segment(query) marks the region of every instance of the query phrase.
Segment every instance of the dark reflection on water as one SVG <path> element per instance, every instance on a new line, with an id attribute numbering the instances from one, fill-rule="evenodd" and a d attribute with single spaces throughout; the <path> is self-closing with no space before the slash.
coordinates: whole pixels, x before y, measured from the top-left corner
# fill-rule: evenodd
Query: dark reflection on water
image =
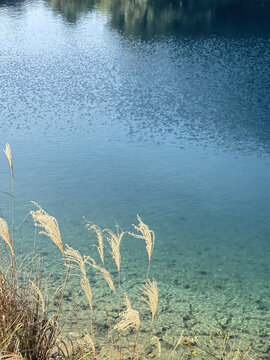
<path id="1" fill-rule="evenodd" d="M 52 7 L 54 11 L 61 13 L 66 20 L 71 23 L 75 23 L 77 21 L 81 14 L 84 14 L 91 11 L 95 8 L 95 0 L 46 0 L 47 3 Z"/>
<path id="2" fill-rule="evenodd" d="M 0 0 L 0 4 L 1 8 L 3 6 L 17 6 L 24 3 L 26 1 L 22 0 Z"/>
<path id="3" fill-rule="evenodd" d="M 214 34 L 218 35 L 226 33 L 231 35 L 240 33 L 249 34 L 263 34 L 270 29 L 270 2 L 263 0 L 203 0 L 199 1 L 185 0 L 94 0 L 46 0 L 52 7 L 56 11 L 62 13 L 65 19 L 70 22 L 75 22 L 81 14 L 95 9 L 110 14 L 111 18 L 110 22 L 113 28 L 118 29 L 122 34 L 137 36 L 147 39 L 157 35 L 191 35 Z"/>
<path id="4" fill-rule="evenodd" d="M 5 7 L 12 8 L 14 10 L 21 10 L 26 2 L 25 0 L 0 0 L 0 9 L 1 7 Z"/>
<path id="5" fill-rule="evenodd" d="M 169 0 L 171 1 L 162 0 L 142 1 L 122 0 L 120 1 L 110 1 L 110 12 L 112 16 L 111 21 L 112 26 L 119 30 L 123 33 L 129 35 L 143 36 L 143 38 L 150 38 L 156 35 L 182 35 L 187 36 L 191 35 L 214 34 L 218 35 L 226 33 L 234 34 L 239 33 L 262 33 L 269 28 L 270 2 L 231 0 L 213 1 L 191 1 L 185 0 L 179 1 Z"/>
<path id="6" fill-rule="evenodd" d="M 155 36 L 170 35 L 182 35 L 182 36 L 215 34 L 220 35 L 228 34 L 233 35 L 245 34 L 256 35 L 264 35 L 270 31 L 270 0 L 202 0 L 198 1 L 190 0 L 44 0 L 55 11 L 62 14 L 63 18 L 70 23 L 75 23 L 82 15 L 95 10 L 109 14 L 111 26 L 126 35 L 140 37 L 144 39 L 149 39 Z M 0 0 L 0 6 L 15 6 L 27 2 L 24 0 Z"/>

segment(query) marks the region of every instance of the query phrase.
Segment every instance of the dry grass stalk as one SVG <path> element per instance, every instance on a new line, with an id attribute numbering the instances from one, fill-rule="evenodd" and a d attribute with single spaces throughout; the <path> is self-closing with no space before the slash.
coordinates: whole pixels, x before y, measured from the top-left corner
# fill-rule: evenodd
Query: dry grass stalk
<path id="1" fill-rule="evenodd" d="M 107 237 L 107 241 L 109 242 L 111 249 L 111 251 L 110 252 L 116 264 L 118 271 L 119 274 L 120 270 L 121 259 L 120 250 L 120 244 L 125 232 L 123 232 L 119 233 L 118 228 L 117 226 L 117 233 L 115 234 L 112 230 L 108 229 L 103 230 L 109 234 L 109 237 Z"/>
<path id="2" fill-rule="evenodd" d="M 41 206 L 33 201 L 30 201 L 39 209 L 35 211 L 30 211 L 31 216 L 32 215 L 35 225 L 35 226 L 40 227 L 44 229 L 44 231 L 40 231 L 39 234 L 43 234 L 49 237 L 57 246 L 61 252 L 64 257 L 64 251 L 63 247 L 59 228 L 57 220 L 52 216 L 51 216 L 43 210 Z"/>
<path id="3" fill-rule="evenodd" d="M 5 359 L 9 358 L 19 359 L 19 354 L 23 359 L 40 360 L 46 360 L 54 347 L 58 334 L 57 323 L 54 317 L 48 318 L 48 312 L 40 311 L 40 304 L 36 299 L 36 291 L 26 283 L 24 287 L 17 287 L 12 283 L 8 282 L 7 278 L 0 274 L 0 327 L 0 358 Z"/>
<path id="4" fill-rule="evenodd" d="M 5 149 L 3 150 L 9 162 L 11 174 L 13 179 L 14 177 L 13 166 L 12 157 L 10 145 L 7 143 L 6 142 Z"/>
<path id="5" fill-rule="evenodd" d="M 241 360 L 242 359 L 242 355 L 239 349 L 238 349 L 233 357 L 233 360 Z"/>
<path id="6" fill-rule="evenodd" d="M 81 272 L 83 276 L 83 277 L 87 277 L 86 275 L 86 271 L 85 264 L 87 261 L 87 257 L 86 256 L 82 257 L 79 251 L 74 249 L 68 245 L 66 245 L 65 255 L 65 259 L 70 262 L 76 264 L 69 267 L 78 268 Z"/>
<path id="7" fill-rule="evenodd" d="M 158 293 L 157 282 L 153 280 L 152 283 L 149 279 L 147 280 L 146 280 L 142 290 L 143 290 L 143 295 L 146 295 L 140 299 L 148 304 L 151 311 L 152 317 L 152 322 L 154 321 L 156 314 L 158 306 Z"/>
<path id="8" fill-rule="evenodd" d="M 148 255 L 149 262 L 150 264 L 152 254 L 153 252 L 155 240 L 155 236 L 154 231 L 149 229 L 149 227 L 145 224 L 143 222 L 139 216 L 138 214 L 137 216 L 138 222 L 139 222 L 138 226 L 137 226 L 133 224 L 133 226 L 135 229 L 137 231 L 141 233 L 141 235 L 136 234 L 129 232 L 129 234 L 135 238 L 143 239 L 146 243 L 146 248 Z"/>
<path id="9" fill-rule="evenodd" d="M 81 286 L 85 293 L 88 300 L 90 311 L 91 309 L 91 313 L 93 311 L 92 298 L 92 293 L 89 281 L 86 277 L 82 277 L 81 282 Z"/>
<path id="10" fill-rule="evenodd" d="M 130 328 L 134 328 L 137 332 L 139 330 L 140 324 L 140 318 L 139 313 L 138 311 L 133 309 L 131 305 L 130 301 L 127 295 L 125 295 L 125 304 L 127 308 L 127 309 L 120 314 L 120 320 L 118 324 L 116 325 L 112 331 L 116 330 L 120 332 L 126 330 Z"/>
<path id="11" fill-rule="evenodd" d="M 82 275 L 81 282 L 81 286 L 85 293 L 89 303 L 90 310 L 93 311 L 92 300 L 92 293 L 90 284 L 88 279 L 87 278 L 86 270 L 85 265 L 87 263 L 88 257 L 84 256 L 85 257 L 82 257 L 78 250 L 76 250 L 71 247 L 67 245 L 67 249 L 65 251 L 65 260 L 74 264 L 76 265 L 69 265 L 69 267 L 74 268 L 76 268 L 80 270 Z"/>
<path id="12" fill-rule="evenodd" d="M 84 338 L 87 343 L 88 344 L 89 344 L 92 351 L 91 351 L 95 357 L 96 351 L 96 350 L 94 342 L 92 338 L 88 332 L 87 333 Z"/>
<path id="13" fill-rule="evenodd" d="M 113 281 L 109 272 L 104 268 L 102 268 L 98 266 L 96 266 L 97 270 L 99 270 L 102 274 L 104 278 L 111 290 L 115 293 L 116 293 L 116 292 Z"/>
<path id="14" fill-rule="evenodd" d="M 11 252 L 14 258 L 14 252 L 13 245 L 11 239 L 9 230 L 7 222 L 2 218 L 0 218 L 0 236 L 9 247 Z"/>
<path id="15" fill-rule="evenodd" d="M 161 348 L 161 344 L 160 341 L 157 336 L 153 336 L 151 340 L 151 342 L 157 346 L 158 354 L 159 359 L 161 356 L 161 352 L 162 352 Z"/>
<path id="16" fill-rule="evenodd" d="M 24 358 L 14 353 L 9 353 L 11 354 L 0 355 L 0 360 L 24 360 Z"/>
<path id="17" fill-rule="evenodd" d="M 34 282 L 30 281 L 31 284 L 36 293 L 37 293 L 38 297 L 36 300 L 36 301 L 40 301 L 41 303 L 43 314 L 45 311 L 45 302 L 42 294 L 38 286 L 36 286 Z"/>
<path id="18" fill-rule="evenodd" d="M 98 266 L 92 258 L 88 256 L 86 262 L 92 267 L 99 271 L 103 276 L 108 285 L 113 292 L 116 293 L 116 292 L 113 281 L 109 272 L 104 268 Z"/>
<path id="19" fill-rule="evenodd" d="M 87 225 L 86 223 L 86 228 L 89 230 L 93 230 L 96 234 L 98 242 L 98 246 L 96 245 L 94 246 L 96 246 L 100 256 L 101 260 L 104 266 L 104 252 L 103 235 L 102 231 L 99 227 L 99 226 L 94 224 L 92 225 L 88 223 Z"/>
<path id="20" fill-rule="evenodd" d="M 175 345 L 169 357 L 169 360 L 172 359 L 175 353 L 175 352 L 180 345 L 180 344 L 184 342 L 183 331 L 180 336 L 175 344 Z"/>

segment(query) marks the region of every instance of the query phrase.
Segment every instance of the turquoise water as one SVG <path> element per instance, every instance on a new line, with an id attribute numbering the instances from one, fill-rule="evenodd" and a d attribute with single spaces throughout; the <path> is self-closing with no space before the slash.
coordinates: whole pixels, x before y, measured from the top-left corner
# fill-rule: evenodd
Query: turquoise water
<path id="1" fill-rule="evenodd" d="M 196 5 L 186 2 L 148 2 L 112 1 L 86 2 L 0 1 L 0 8 L 0 135 L 0 145 L 10 142 L 14 158 L 17 225 L 32 207 L 29 201 L 34 199 L 59 220 L 64 244 L 68 243 L 84 252 L 91 252 L 89 234 L 84 228 L 83 216 L 100 226 L 113 227 L 115 219 L 123 229 L 130 229 L 138 214 L 156 232 L 156 246 L 152 264 L 152 276 L 158 281 L 161 297 L 159 322 L 163 324 L 162 337 L 170 344 L 170 333 L 179 333 L 183 328 L 203 336 L 219 329 L 228 332 L 268 358 L 270 351 L 270 252 L 269 121 L 270 117 L 269 100 L 270 91 L 269 76 L 270 51 L 268 15 L 270 2 L 243 3 L 234 1 L 218 2 L 200 2 Z M 142 242 L 128 240 L 122 245 L 126 260 L 123 266 L 127 282 L 143 277 L 147 266 L 147 257 Z M 24 252 L 32 248 L 33 228 L 29 218 L 17 231 L 18 238 L 23 237 Z M 0 158 L 0 191 L 10 192 L 8 163 L 3 154 Z M 3 217 L 10 219 L 10 198 L 0 193 L 0 210 Z M 53 246 L 41 238 L 38 244 L 51 261 L 56 260 Z"/>

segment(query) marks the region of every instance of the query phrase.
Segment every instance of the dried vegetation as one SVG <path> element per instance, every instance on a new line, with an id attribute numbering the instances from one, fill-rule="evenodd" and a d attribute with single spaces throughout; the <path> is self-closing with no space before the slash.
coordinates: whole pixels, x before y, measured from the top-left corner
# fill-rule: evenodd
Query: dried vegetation
<path id="1" fill-rule="evenodd" d="M 237 360 L 256 360 L 247 353 L 228 347 L 228 337 L 220 333 L 217 339 L 212 335 L 209 344 L 201 345 L 196 337 L 190 338 L 180 335 L 173 348 L 164 350 L 166 346 L 155 332 L 154 325 L 157 316 L 159 295 L 156 281 L 148 279 L 155 240 L 155 235 L 138 215 L 138 225 L 133 225 L 137 233 L 120 231 L 118 225 L 115 232 L 109 229 L 102 229 L 96 225 L 87 222 L 86 228 L 95 234 L 100 266 L 90 255 L 84 255 L 67 244 L 64 248 L 57 220 L 46 212 L 41 206 L 33 202 L 37 209 L 30 212 L 36 227 L 41 228 L 39 233 L 48 237 L 59 248 L 66 275 L 61 286 L 56 289 L 51 297 L 44 296 L 39 255 L 34 253 L 24 259 L 15 259 L 14 240 L 14 177 L 11 150 L 8 143 L 4 151 L 9 162 L 12 180 L 12 232 L 4 219 L 0 217 L 0 237 L 3 241 L 0 255 L 0 360 L 8 359 L 29 360 L 54 360 L 68 359 L 77 360 L 122 360 L 171 359 L 190 358 L 195 355 L 202 359 Z M 145 281 L 141 286 L 140 293 L 133 303 L 123 289 L 120 277 L 121 260 L 120 245 L 126 235 L 136 239 L 141 239 L 145 241 L 148 258 L 148 267 Z M 75 295 L 71 284 L 69 291 L 71 295 L 74 313 L 77 325 L 77 344 L 68 345 L 59 323 L 65 304 L 65 293 L 74 278 L 79 278 L 79 282 L 86 301 L 90 317 L 88 329 L 82 337 Z M 95 311 L 99 304 L 94 304 L 92 293 L 94 286 L 89 279 L 89 271 L 102 276 L 106 293 L 106 317 L 103 322 L 108 323 L 106 335 L 101 338 L 95 322 Z M 117 278 L 105 267 L 105 252 L 115 262 Z M 142 304 L 146 304 L 148 310 L 142 314 Z M 144 321 L 144 333 L 140 332 Z M 110 245 L 108 250 L 104 243 Z M 117 306 L 113 309 L 112 304 Z"/>

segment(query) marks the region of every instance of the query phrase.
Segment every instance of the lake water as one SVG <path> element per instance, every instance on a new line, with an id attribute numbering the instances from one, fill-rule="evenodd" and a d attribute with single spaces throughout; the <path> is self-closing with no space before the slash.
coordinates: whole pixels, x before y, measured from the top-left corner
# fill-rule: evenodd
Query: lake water
<path id="1" fill-rule="evenodd" d="M 68 243 L 85 253 L 93 250 L 89 246 L 89 234 L 84 228 L 83 216 L 103 227 L 113 227 L 115 219 L 122 228 L 130 231 L 138 213 L 156 234 L 156 246 L 152 261 L 152 276 L 158 281 L 161 301 L 159 320 L 164 324 L 161 336 L 167 343 L 183 329 L 203 336 L 220 329 L 270 359 L 270 174 L 269 170 L 270 138 L 270 1 L 186 1 L 77 0 L 18 1 L 0 0 L 0 148 L 9 142 L 13 153 L 15 171 L 16 223 L 20 223 L 32 207 L 29 201 L 33 199 L 58 219 L 64 243 Z M 123 247 L 125 280 L 143 278 L 147 265 L 147 254 L 141 241 L 127 239 Z M 32 247 L 33 228 L 29 218 L 17 232 L 17 238 L 23 237 L 25 252 Z M 3 154 L 0 158 L 0 192 L 10 192 L 8 163 Z M 10 198 L 0 193 L 0 210 L 3 217 L 10 219 Z M 40 239 L 41 251 L 53 260 L 55 249 L 44 239 Z"/>

